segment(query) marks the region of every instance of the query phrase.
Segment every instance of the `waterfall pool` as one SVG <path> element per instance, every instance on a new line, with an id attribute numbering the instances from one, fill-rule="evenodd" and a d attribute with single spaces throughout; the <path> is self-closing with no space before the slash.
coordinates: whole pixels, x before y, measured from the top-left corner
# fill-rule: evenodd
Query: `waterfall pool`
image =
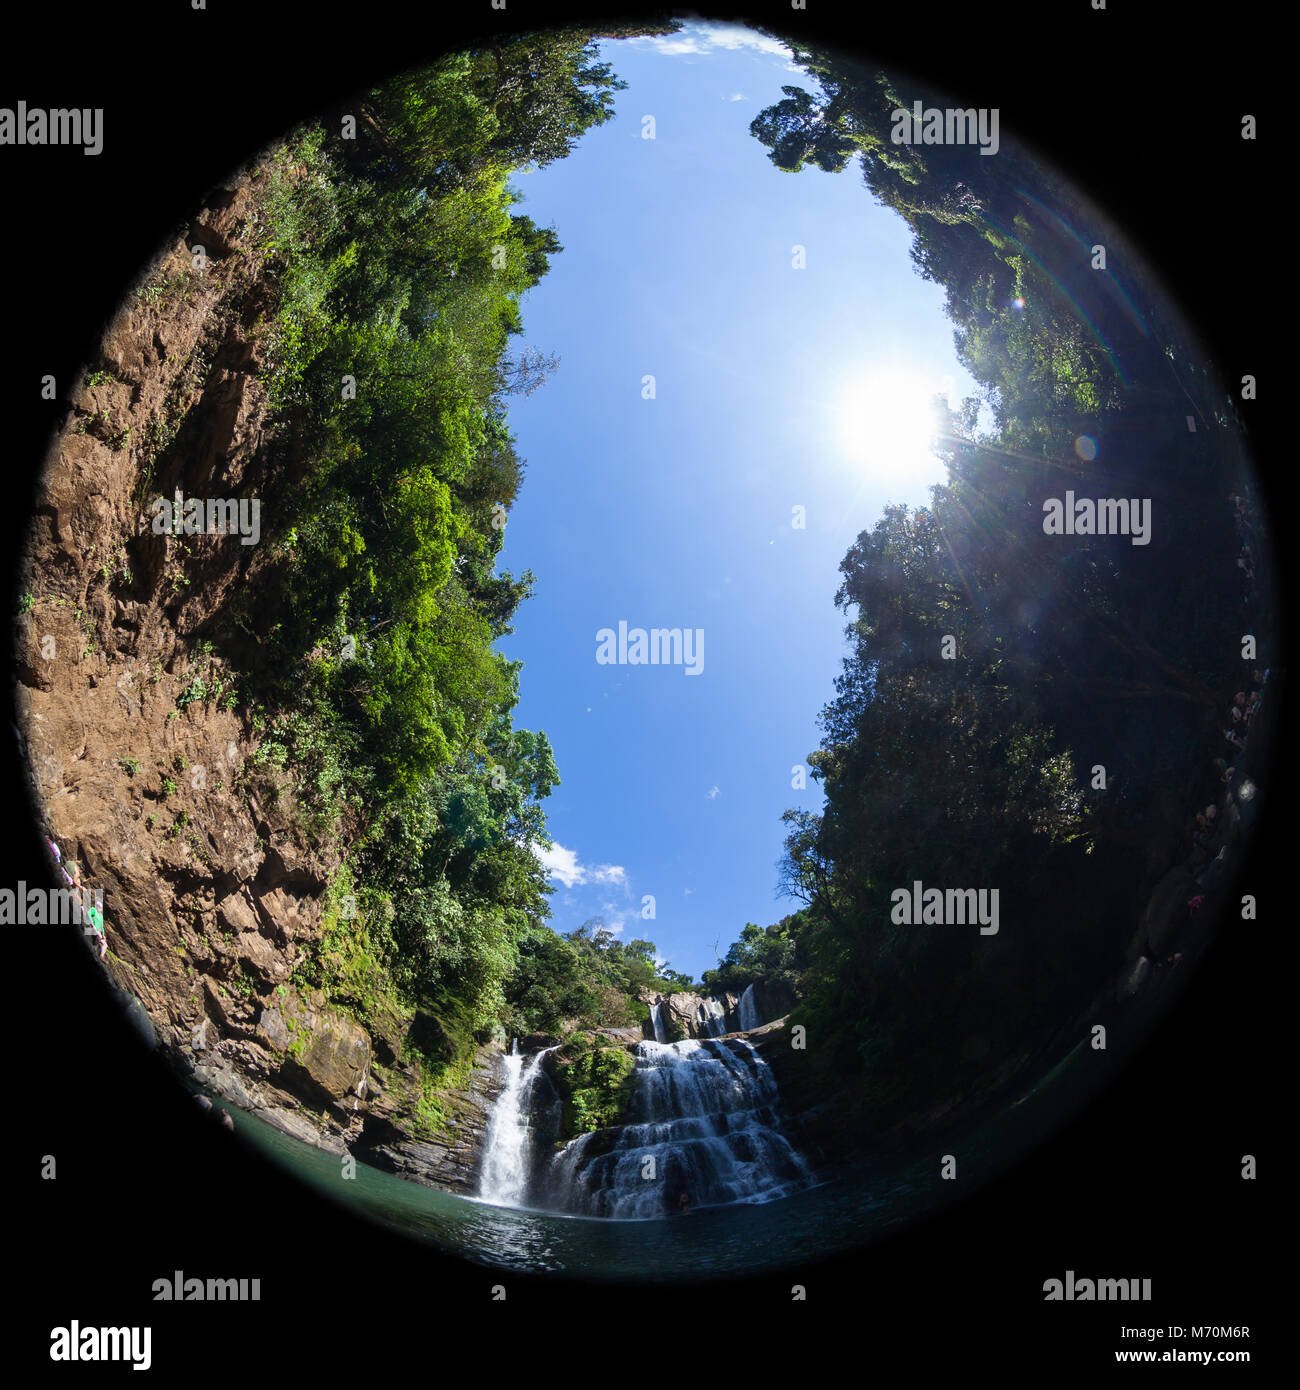
<path id="1" fill-rule="evenodd" d="M 286 1135 L 250 1113 L 237 1113 L 237 1131 L 250 1145 L 319 1192 L 403 1235 L 430 1242 L 444 1253 L 498 1269 L 642 1283 L 749 1274 L 816 1259 L 860 1243 L 911 1214 L 914 1191 L 904 1180 L 868 1195 L 856 1184 L 827 1183 L 776 1202 L 697 1209 L 687 1216 L 650 1219 L 611 1219 L 497 1206 L 413 1183 L 357 1162 L 353 1180 L 341 1179 L 339 1158 Z"/>
<path id="2" fill-rule="evenodd" d="M 941 1182 L 934 1153 L 810 1187 L 775 1201 L 699 1208 L 683 1217 L 617 1219 L 499 1206 L 423 1186 L 356 1162 L 355 1179 L 343 1180 L 338 1157 L 290 1137 L 250 1113 L 237 1112 L 237 1132 L 258 1152 L 322 1194 L 398 1233 L 434 1245 L 444 1254 L 501 1270 L 643 1284 L 752 1275 L 806 1263 L 861 1246 L 972 1191 L 1031 1145 L 1082 1098 L 1075 1087 L 1080 1054 L 1073 1054 L 1046 1084 L 972 1133 L 962 1144 L 964 1172 L 974 1182 Z"/>

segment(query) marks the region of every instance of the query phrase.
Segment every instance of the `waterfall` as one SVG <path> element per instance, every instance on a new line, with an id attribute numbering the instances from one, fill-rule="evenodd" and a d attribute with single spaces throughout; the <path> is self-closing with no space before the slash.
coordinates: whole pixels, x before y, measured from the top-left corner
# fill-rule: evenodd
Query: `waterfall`
<path id="1" fill-rule="evenodd" d="M 650 1005 L 651 1018 L 654 1036 L 654 1040 L 661 1043 L 666 1041 L 666 1035 L 662 1019 L 662 1005 L 659 1001 Z"/>
<path id="2" fill-rule="evenodd" d="M 759 1027 L 762 1023 L 754 999 L 754 983 L 747 986 L 738 1003 L 737 1009 L 738 1019 L 741 1031 L 748 1031 Z"/>
<path id="3" fill-rule="evenodd" d="M 650 1218 L 677 1212 L 683 1191 L 691 1208 L 739 1202 L 762 1203 L 781 1197 L 813 1180 L 812 1171 L 782 1133 L 775 1109 L 780 1101 L 774 1076 L 750 1043 L 742 1039 L 706 1040 L 667 1045 L 647 1041 L 637 1045 L 635 1086 L 625 1127 L 581 1135 L 555 1157 L 546 1176 L 546 1199 L 558 1209 L 601 1217 Z"/>
<path id="4" fill-rule="evenodd" d="M 517 1052 L 517 1041 L 512 1041 L 511 1053 L 504 1058 L 505 1085 L 494 1106 L 485 1139 L 483 1163 L 478 1194 L 480 1200 L 497 1206 L 517 1206 L 523 1202 L 529 1179 L 531 1151 L 529 1139 L 532 1096 L 538 1080 L 543 1059 L 554 1047 L 544 1049 L 526 1060 Z"/>
<path id="5" fill-rule="evenodd" d="M 723 1036 L 727 1031 L 725 1020 L 725 1012 L 721 1004 L 710 996 L 697 1002 L 696 1023 L 701 1031 L 714 1038 Z M 656 1037 L 657 1042 L 665 1040 Z"/>

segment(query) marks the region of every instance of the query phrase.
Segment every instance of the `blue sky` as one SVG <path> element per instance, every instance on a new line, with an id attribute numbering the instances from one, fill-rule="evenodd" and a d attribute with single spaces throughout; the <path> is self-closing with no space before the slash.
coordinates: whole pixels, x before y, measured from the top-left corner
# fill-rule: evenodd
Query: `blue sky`
<path id="1" fill-rule="evenodd" d="M 601 44 L 628 89 L 616 94 L 616 118 L 585 135 L 567 159 L 514 179 L 535 222 L 556 227 L 564 250 L 523 304 L 524 341 L 562 359 L 550 382 L 510 405 L 510 422 L 528 470 L 507 527 L 502 568 L 534 571 L 538 582 L 501 649 L 524 664 L 516 726 L 546 730 L 563 780 L 545 805 L 552 837 L 553 927 L 564 932 L 597 914 L 626 937 L 649 937 L 673 965 L 698 977 L 751 920 L 767 925 L 799 906 L 776 892 L 786 806 L 819 807 L 818 785 L 792 788 L 793 769 L 820 743 L 816 721 L 845 655 L 844 618 L 832 603 L 843 553 L 891 500 L 920 506 L 945 470 L 925 452 L 926 397 L 946 387 L 955 402 L 976 389 L 955 358 L 941 289 L 914 273 L 905 223 L 872 200 L 855 165 L 840 175 L 778 172 L 747 125 L 788 84 L 811 85 L 773 40 L 740 28 L 693 22 L 681 34 Z M 703 667 L 696 677 L 679 665 L 598 664 L 597 632 L 619 626 L 702 630 Z M 642 919 L 644 896 L 654 896 L 654 920 Z M 654 139 L 642 138 L 644 116 L 654 116 Z"/>

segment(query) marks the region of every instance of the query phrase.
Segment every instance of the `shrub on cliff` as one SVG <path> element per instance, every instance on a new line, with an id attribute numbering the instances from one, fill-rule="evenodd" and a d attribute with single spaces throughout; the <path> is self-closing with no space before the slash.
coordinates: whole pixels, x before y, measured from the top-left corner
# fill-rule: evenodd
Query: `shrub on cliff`
<path id="1" fill-rule="evenodd" d="M 597 1046 L 587 1035 L 579 1035 L 555 1054 L 552 1071 L 563 1102 L 562 1134 L 564 1138 L 622 1123 L 632 1092 L 635 1060 L 626 1048 Z"/>

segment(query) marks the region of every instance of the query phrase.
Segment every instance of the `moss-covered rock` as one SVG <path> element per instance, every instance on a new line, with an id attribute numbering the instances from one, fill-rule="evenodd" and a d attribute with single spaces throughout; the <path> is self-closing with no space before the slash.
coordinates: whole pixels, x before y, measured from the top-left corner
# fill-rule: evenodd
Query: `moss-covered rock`
<path id="1" fill-rule="evenodd" d="M 632 1092 L 635 1059 L 626 1046 L 601 1046 L 589 1034 L 578 1034 L 563 1045 L 551 1058 L 550 1073 L 563 1103 L 562 1136 L 567 1140 L 580 1134 L 621 1124 Z"/>
<path id="2" fill-rule="evenodd" d="M 300 1088 L 318 1102 L 329 1103 L 361 1092 L 371 1064 L 370 1038 L 362 1028 L 339 1011 L 326 1006 L 322 992 L 314 991 L 306 999 L 290 988 L 277 998 L 276 1006 L 262 1009 L 256 1036 L 259 1043 L 284 1057 L 281 1066 L 284 1080 Z"/>

